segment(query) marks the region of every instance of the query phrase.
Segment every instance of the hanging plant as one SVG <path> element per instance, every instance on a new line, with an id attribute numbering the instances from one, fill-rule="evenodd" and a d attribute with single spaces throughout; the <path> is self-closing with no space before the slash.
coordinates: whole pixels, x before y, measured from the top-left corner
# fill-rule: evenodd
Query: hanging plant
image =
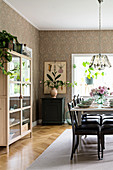
<path id="1" fill-rule="evenodd" d="M 11 49 L 11 45 L 13 45 L 13 41 L 16 41 L 14 42 L 18 43 L 17 37 L 14 36 L 9 33 L 8 33 L 4 30 L 0 32 L 0 70 L 2 70 L 3 74 L 8 75 L 12 75 L 11 71 L 15 71 L 14 70 L 8 71 L 6 70 L 5 65 L 7 63 L 12 61 L 12 56 L 9 51 L 11 51 L 12 47 Z"/>
<path id="2" fill-rule="evenodd" d="M 93 78 L 97 79 L 98 75 L 100 75 L 104 76 L 104 72 L 100 73 L 100 72 L 95 70 L 94 68 L 89 66 L 90 64 L 90 63 L 86 61 L 87 62 L 83 62 L 82 65 L 86 68 L 85 71 L 85 76 L 89 79 Z"/>

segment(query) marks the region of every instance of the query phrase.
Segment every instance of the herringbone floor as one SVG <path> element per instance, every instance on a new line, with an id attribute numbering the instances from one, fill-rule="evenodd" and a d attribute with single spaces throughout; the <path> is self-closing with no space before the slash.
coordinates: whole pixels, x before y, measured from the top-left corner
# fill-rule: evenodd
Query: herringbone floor
<path id="1" fill-rule="evenodd" d="M 64 130 L 68 128 L 68 129 L 72 127 L 68 125 L 44 126 L 39 125 L 37 125 L 39 126 L 37 126 L 33 128 L 33 136 L 31 139 L 28 135 L 20 140 L 11 145 L 10 144 L 9 154 L 6 154 L 4 148 L 0 148 L 0 170 L 23 170 L 27 168 L 45 149 L 61 134 Z"/>

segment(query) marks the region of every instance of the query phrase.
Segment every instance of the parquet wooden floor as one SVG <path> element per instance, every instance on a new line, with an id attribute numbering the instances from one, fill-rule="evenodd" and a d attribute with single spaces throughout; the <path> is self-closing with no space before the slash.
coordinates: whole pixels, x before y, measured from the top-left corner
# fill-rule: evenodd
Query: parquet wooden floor
<path id="1" fill-rule="evenodd" d="M 33 134 L 32 138 L 28 137 L 30 136 L 28 135 L 16 142 L 11 145 L 10 146 L 9 150 L 9 154 L 6 154 L 5 152 L 5 148 L 1 147 L 0 148 L 0 170 L 24 170 L 40 155 L 56 138 L 66 129 L 68 129 L 72 127 L 68 125 L 59 125 L 43 126 L 39 125 L 33 128 Z"/>

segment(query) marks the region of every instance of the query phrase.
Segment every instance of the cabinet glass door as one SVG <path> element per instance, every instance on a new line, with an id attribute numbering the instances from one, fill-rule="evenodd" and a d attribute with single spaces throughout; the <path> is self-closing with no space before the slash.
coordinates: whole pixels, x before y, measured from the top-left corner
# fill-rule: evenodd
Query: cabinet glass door
<path id="1" fill-rule="evenodd" d="M 13 81 L 20 81 L 21 80 L 20 77 L 20 58 L 18 57 L 14 57 L 13 55 L 12 60 L 10 63 L 9 67 L 9 71 L 10 71 L 14 74 L 10 76 L 10 80 Z"/>
<path id="2" fill-rule="evenodd" d="M 30 90 L 31 92 L 30 88 L 31 90 L 31 85 L 27 84 L 22 84 L 22 97 L 23 95 L 22 103 L 22 107 L 30 106 L 31 105 L 30 102 L 31 98 L 30 100 Z"/>
<path id="3" fill-rule="evenodd" d="M 30 60 L 23 58 L 22 59 L 22 81 L 25 82 L 30 82 L 31 81 L 30 68 Z"/>
<path id="4" fill-rule="evenodd" d="M 20 128 L 21 130 L 20 126 L 21 128 L 20 118 L 21 113 L 19 110 L 18 112 L 10 113 L 9 116 L 10 114 L 9 121 L 9 128 L 10 126 L 9 134 L 9 138 L 10 140 L 20 135 L 21 133 L 21 132 Z"/>
<path id="5" fill-rule="evenodd" d="M 20 84 L 10 83 L 9 86 L 9 110 L 13 110 L 16 109 L 21 108 L 20 92 L 20 90 L 21 85 Z"/>
<path id="6" fill-rule="evenodd" d="M 22 133 L 23 133 L 29 130 L 30 128 L 30 113 L 31 109 L 24 109 L 22 112 Z"/>

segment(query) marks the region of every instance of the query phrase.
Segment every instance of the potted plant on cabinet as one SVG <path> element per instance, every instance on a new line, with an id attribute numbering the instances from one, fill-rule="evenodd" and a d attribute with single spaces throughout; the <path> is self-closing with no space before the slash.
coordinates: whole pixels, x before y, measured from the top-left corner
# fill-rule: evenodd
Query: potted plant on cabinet
<path id="1" fill-rule="evenodd" d="M 90 63 L 86 61 L 87 62 L 83 62 L 82 65 L 86 68 L 85 71 L 85 78 L 86 84 L 91 85 L 89 84 L 93 84 L 93 80 L 94 78 L 97 79 L 97 78 L 100 73 L 103 77 L 104 76 L 104 72 L 101 73 L 97 71 L 92 67 L 88 66 L 90 65 Z"/>
<path id="2" fill-rule="evenodd" d="M 3 74 L 8 75 L 12 75 L 12 74 L 11 72 L 6 70 L 5 65 L 7 62 L 11 62 L 12 60 L 12 56 L 8 50 L 12 51 L 10 50 L 12 50 L 13 40 L 17 41 L 15 42 L 18 43 L 17 37 L 14 36 L 9 33 L 8 33 L 4 30 L 0 32 L 0 69 L 2 70 Z"/>
<path id="3" fill-rule="evenodd" d="M 76 82 L 72 83 L 68 82 L 63 82 L 62 80 L 58 80 L 61 76 L 61 74 L 57 74 L 57 71 L 55 71 L 53 72 L 52 73 L 53 76 L 52 76 L 48 74 L 47 73 L 48 80 L 44 81 L 40 81 L 40 84 L 46 84 L 44 85 L 49 87 L 47 88 L 51 88 L 50 93 L 52 98 L 56 98 L 57 94 L 57 89 L 60 87 L 67 86 L 68 87 L 72 86 L 75 87 L 73 86 L 78 84 Z"/>

